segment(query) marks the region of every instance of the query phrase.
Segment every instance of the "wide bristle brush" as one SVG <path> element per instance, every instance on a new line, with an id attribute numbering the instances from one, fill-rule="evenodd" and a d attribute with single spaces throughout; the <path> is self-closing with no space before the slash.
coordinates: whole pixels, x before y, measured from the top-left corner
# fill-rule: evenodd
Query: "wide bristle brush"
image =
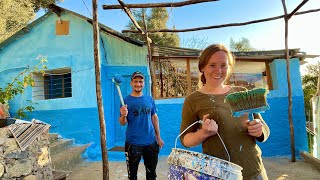
<path id="1" fill-rule="evenodd" d="M 239 117 L 244 115 L 247 114 L 260 113 L 265 111 L 269 109 L 269 105 L 267 103 L 267 96 L 268 90 L 264 88 L 256 88 L 251 90 L 245 91 L 241 91 L 233 93 L 228 94 L 225 98 L 225 101 L 229 103 L 230 106 L 232 111 L 232 115 L 235 117 Z"/>

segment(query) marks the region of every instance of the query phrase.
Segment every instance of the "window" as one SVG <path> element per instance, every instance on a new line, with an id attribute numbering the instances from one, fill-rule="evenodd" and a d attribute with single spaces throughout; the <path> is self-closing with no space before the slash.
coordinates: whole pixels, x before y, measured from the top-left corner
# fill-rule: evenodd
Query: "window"
<path id="1" fill-rule="evenodd" d="M 196 59 L 166 58 L 160 58 L 155 60 L 153 64 L 154 66 L 154 75 L 155 81 L 153 86 L 154 90 L 153 92 L 155 97 L 153 98 L 158 99 L 165 98 L 184 97 L 188 94 L 198 89 L 198 71 L 197 67 L 198 62 Z"/>
<path id="2" fill-rule="evenodd" d="M 262 62 L 242 61 L 237 61 L 235 67 L 234 71 L 230 78 L 230 84 L 238 86 L 242 86 L 248 88 L 246 89 L 261 88 L 266 88 L 270 90 L 272 89 L 271 77 L 269 74 L 269 78 L 267 78 L 267 74 L 269 71 L 269 67 L 267 63 L 266 62 Z"/>
<path id="3" fill-rule="evenodd" d="M 33 99 L 37 100 L 52 99 L 63 98 L 72 97 L 72 82 L 71 69 L 69 68 L 65 68 L 61 69 L 57 69 L 48 71 L 46 71 L 44 76 L 41 75 L 43 74 L 35 74 L 34 77 L 35 81 L 35 85 L 33 88 Z"/>

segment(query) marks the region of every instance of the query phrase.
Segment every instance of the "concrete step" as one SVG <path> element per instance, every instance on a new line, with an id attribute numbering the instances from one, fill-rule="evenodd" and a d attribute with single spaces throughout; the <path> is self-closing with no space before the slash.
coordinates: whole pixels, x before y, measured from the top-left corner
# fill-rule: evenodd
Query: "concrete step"
<path id="1" fill-rule="evenodd" d="M 51 156 L 63 151 L 70 148 L 70 147 L 74 145 L 74 139 L 59 139 L 55 141 L 51 143 L 50 142 L 49 148 L 50 146 L 50 154 Z"/>
<path id="2" fill-rule="evenodd" d="M 90 146 L 90 144 L 85 144 L 87 145 L 75 146 L 64 150 L 56 154 L 52 155 L 51 156 L 52 163 L 53 165 L 55 170 L 70 170 L 75 166 L 79 164 L 83 161 L 82 154 L 85 150 L 86 148 Z"/>

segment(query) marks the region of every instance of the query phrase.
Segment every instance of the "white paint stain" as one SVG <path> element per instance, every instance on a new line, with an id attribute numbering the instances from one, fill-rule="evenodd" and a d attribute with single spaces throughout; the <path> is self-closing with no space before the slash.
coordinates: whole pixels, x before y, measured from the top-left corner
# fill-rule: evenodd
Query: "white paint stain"
<path id="1" fill-rule="evenodd" d="M 242 144 L 240 147 L 240 151 L 242 151 Z"/>

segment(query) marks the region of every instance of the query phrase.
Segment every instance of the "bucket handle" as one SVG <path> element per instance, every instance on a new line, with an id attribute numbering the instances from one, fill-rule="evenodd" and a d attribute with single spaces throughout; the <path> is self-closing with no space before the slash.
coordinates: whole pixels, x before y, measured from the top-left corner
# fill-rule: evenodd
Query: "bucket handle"
<path id="1" fill-rule="evenodd" d="M 190 128 L 194 125 L 198 123 L 202 124 L 205 123 L 201 120 L 199 120 L 195 122 L 189 126 L 176 137 L 175 144 L 175 148 L 176 150 L 177 141 L 179 137 L 183 134 Z M 230 163 L 231 159 L 229 153 L 221 137 L 217 131 L 216 135 L 217 134 L 226 152 L 228 157 L 228 160 Z"/>

